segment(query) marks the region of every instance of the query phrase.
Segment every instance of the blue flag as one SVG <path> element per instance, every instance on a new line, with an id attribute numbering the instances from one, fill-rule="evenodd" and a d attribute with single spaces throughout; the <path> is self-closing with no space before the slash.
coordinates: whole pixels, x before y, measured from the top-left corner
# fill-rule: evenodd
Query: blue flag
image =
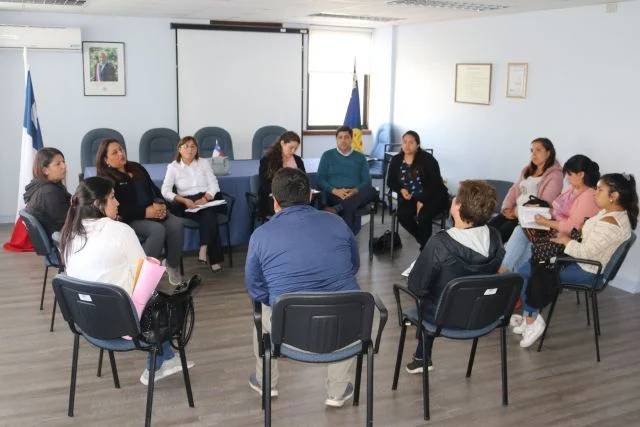
<path id="1" fill-rule="evenodd" d="M 43 141 L 38 117 L 36 103 L 32 83 L 30 69 L 27 73 L 26 92 L 24 116 L 23 125 L 24 131 L 31 139 L 32 148 L 36 151 L 43 147 Z"/>
<path id="2" fill-rule="evenodd" d="M 362 139 L 360 106 L 359 93 L 356 70 L 354 65 L 353 82 L 352 91 L 344 121 L 344 125 L 353 129 L 352 147 L 355 151 L 362 152 L 363 150 Z"/>

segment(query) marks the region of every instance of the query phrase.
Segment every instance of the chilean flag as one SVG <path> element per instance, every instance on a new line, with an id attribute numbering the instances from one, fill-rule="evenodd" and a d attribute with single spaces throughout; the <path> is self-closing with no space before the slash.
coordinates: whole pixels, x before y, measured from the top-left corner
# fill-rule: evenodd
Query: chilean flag
<path id="1" fill-rule="evenodd" d="M 23 199 L 24 187 L 32 180 L 32 170 L 33 164 L 37 150 L 43 147 L 43 141 L 37 111 L 30 71 L 26 59 L 26 47 L 24 53 L 26 76 L 26 94 L 23 125 L 20 168 L 16 222 L 10 241 L 4 244 L 4 249 L 9 251 L 20 252 L 33 251 L 33 247 L 28 236 L 26 228 L 18 214 L 19 209 L 24 208 L 25 204 Z"/>

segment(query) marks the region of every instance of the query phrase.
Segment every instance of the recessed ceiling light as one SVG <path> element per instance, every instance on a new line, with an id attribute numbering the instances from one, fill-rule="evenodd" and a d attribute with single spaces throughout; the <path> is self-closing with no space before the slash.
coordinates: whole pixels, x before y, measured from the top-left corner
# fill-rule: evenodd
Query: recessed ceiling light
<path id="1" fill-rule="evenodd" d="M 442 0 L 393 0 L 387 1 L 387 5 L 394 6 L 424 7 L 435 8 L 439 8 L 461 10 L 467 10 L 479 12 L 490 10 L 498 10 L 508 8 L 506 5 L 488 4 Z"/>

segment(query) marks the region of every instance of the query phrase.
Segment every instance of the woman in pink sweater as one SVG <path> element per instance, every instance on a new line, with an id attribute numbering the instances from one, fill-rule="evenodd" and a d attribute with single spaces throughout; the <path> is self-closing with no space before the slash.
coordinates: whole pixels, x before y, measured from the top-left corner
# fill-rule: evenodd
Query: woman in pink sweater
<path id="1" fill-rule="evenodd" d="M 535 138 L 531 144 L 531 162 L 523 168 L 518 179 L 510 189 L 505 198 L 502 207 L 501 212 L 488 223 L 500 231 L 503 243 L 507 242 L 514 229 L 518 225 L 517 208 L 527 202 L 532 195 L 546 201 L 550 204 L 560 194 L 563 184 L 563 174 L 562 169 L 556 159 L 556 153 L 552 142 L 547 138 Z"/>

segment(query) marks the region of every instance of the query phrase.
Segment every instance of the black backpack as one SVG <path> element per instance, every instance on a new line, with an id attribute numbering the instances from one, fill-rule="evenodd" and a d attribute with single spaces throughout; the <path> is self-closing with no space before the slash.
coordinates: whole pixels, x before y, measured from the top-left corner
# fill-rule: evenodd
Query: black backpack
<path id="1" fill-rule="evenodd" d="M 382 254 L 390 251 L 392 242 L 391 241 L 391 234 L 390 230 L 386 230 L 381 236 L 373 239 L 373 252 L 376 254 Z M 394 240 L 393 245 L 394 250 L 402 247 L 401 239 L 398 233 L 394 233 Z"/>

